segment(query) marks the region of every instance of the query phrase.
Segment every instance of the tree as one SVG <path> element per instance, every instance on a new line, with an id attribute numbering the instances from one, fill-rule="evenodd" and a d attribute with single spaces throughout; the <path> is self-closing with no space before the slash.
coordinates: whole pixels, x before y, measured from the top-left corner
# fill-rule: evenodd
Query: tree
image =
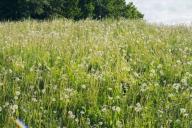
<path id="1" fill-rule="evenodd" d="M 141 14 L 133 4 L 133 3 L 126 4 L 125 0 L 1 0 L 0 3 L 0 20 L 8 20 L 6 19 L 15 20 L 24 18 L 45 19 L 53 17 L 63 17 L 77 20 L 89 18 L 98 19 L 107 18 L 111 18 L 118 19 L 119 17 L 123 17 L 131 19 L 142 18 L 143 18 L 143 14 Z"/>

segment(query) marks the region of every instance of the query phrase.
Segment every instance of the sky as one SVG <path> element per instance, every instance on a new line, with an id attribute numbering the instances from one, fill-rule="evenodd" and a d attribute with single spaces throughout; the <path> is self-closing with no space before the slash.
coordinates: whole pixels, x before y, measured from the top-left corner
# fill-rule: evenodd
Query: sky
<path id="1" fill-rule="evenodd" d="M 176 24 L 192 24 L 192 0 L 127 0 L 125 1 L 130 2 L 132 1 L 136 6 L 145 16 L 145 20 L 152 23 L 156 23 L 171 24 L 169 25 Z"/>

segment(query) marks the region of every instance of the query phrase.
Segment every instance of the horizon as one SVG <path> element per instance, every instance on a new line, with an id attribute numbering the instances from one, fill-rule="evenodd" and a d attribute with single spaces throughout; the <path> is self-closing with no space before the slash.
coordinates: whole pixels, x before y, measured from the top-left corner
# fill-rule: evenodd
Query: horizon
<path id="1" fill-rule="evenodd" d="M 136 7 L 137 7 L 139 11 L 144 14 L 144 19 L 148 22 L 153 23 L 173 25 L 178 24 L 184 24 L 188 25 L 189 23 L 191 26 L 192 22 L 192 13 L 191 15 L 192 9 L 192 1 L 190 0 L 163 0 L 159 1 L 149 0 L 142 1 L 144 0 L 126 0 L 126 2 L 133 2 Z"/>

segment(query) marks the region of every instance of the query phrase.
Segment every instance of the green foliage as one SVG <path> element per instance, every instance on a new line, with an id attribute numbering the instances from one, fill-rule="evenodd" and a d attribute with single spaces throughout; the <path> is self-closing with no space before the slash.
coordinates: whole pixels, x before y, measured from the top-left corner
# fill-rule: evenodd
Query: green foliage
<path id="1" fill-rule="evenodd" d="M 12 20 L 25 18 L 44 19 L 54 17 L 63 17 L 77 20 L 81 19 L 92 18 L 96 19 L 107 18 L 115 18 L 123 17 L 131 19 L 143 18 L 143 16 L 132 3 L 126 4 L 125 0 L 55 0 L 8 0 L 10 1 L 5 0 L 1 0 L 0 3 L 0 19 L 10 19 Z"/>

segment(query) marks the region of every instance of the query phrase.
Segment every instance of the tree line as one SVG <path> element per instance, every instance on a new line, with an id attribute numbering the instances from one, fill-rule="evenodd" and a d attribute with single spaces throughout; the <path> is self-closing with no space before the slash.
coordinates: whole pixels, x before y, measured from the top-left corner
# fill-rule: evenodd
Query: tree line
<path id="1" fill-rule="evenodd" d="M 137 10 L 137 9 L 133 3 L 126 4 L 125 0 L 0 0 L 0 20 L 16 20 L 29 18 L 38 19 L 46 19 L 59 17 L 63 17 L 76 20 L 84 19 L 89 18 L 93 19 L 114 18 L 116 19 L 122 17 L 130 19 L 134 19 L 143 18 L 143 14 Z"/>

